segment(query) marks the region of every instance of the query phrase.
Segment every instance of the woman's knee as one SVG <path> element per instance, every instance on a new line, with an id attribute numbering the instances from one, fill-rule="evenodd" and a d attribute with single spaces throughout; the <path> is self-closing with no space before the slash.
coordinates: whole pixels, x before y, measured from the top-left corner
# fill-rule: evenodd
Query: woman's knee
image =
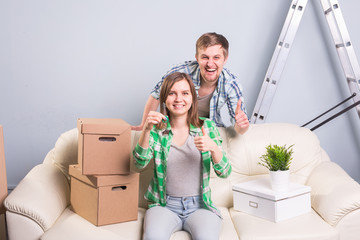
<path id="1" fill-rule="evenodd" d="M 180 227 L 181 229 L 181 221 L 176 214 L 175 214 L 168 209 L 164 207 L 155 207 L 148 209 L 145 215 L 144 224 L 144 230 L 143 239 L 146 240 L 162 240 L 162 239 L 166 240 L 170 239 L 171 234 L 175 231 Z"/>
<path id="2" fill-rule="evenodd" d="M 188 217 L 184 224 L 184 229 L 189 232 L 192 236 L 193 240 L 210 240 L 214 239 L 218 240 L 220 235 L 221 227 L 222 222 L 219 216 L 218 216 L 214 213 L 208 210 L 204 209 L 200 209 L 192 214 L 192 215 Z"/>

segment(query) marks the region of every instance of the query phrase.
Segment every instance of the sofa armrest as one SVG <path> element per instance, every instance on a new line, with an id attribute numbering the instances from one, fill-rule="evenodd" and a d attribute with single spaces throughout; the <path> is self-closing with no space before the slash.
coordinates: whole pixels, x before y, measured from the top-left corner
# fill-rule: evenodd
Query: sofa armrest
<path id="1" fill-rule="evenodd" d="M 360 211 L 355 211 L 360 209 L 360 185 L 347 174 L 340 166 L 333 162 L 327 161 L 321 163 L 313 170 L 308 179 L 307 185 L 311 186 L 311 202 L 314 209 L 323 219 L 331 225 L 334 226 L 338 225 L 345 216 L 351 213 L 355 213 L 360 214 Z"/>
<path id="2" fill-rule="evenodd" d="M 69 204 L 69 199 L 70 191 L 68 182 L 65 176 L 58 168 L 51 164 L 39 164 L 32 169 L 9 195 L 5 200 L 4 203 L 6 210 L 29 218 L 36 222 L 44 231 L 48 230 Z M 8 222 L 8 225 L 15 224 L 15 223 Z"/>

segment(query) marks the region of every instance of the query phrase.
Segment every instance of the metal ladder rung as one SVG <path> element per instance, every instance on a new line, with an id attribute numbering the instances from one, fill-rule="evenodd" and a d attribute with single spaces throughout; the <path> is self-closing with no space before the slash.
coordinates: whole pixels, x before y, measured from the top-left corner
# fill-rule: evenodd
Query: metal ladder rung
<path id="1" fill-rule="evenodd" d="M 270 78 L 266 78 L 266 82 L 268 82 L 275 85 L 277 83 L 276 80 L 271 80 L 270 82 Z"/>
<path id="2" fill-rule="evenodd" d="M 347 47 L 351 46 L 351 42 L 349 41 L 345 43 L 341 43 L 335 44 L 336 48 L 340 48 Z"/>
<path id="3" fill-rule="evenodd" d="M 358 82 L 355 78 L 351 77 L 347 77 L 346 76 L 347 82 L 351 83 L 350 82 L 358 83 Z"/>
<path id="4" fill-rule="evenodd" d="M 339 7 L 339 5 L 338 4 L 334 4 L 330 7 L 329 7 L 324 11 L 325 15 L 326 15 L 332 12 L 334 8 L 335 9 L 338 9 Z"/>
<path id="5" fill-rule="evenodd" d="M 281 40 L 278 45 L 281 47 L 285 46 L 283 47 L 287 48 L 290 48 L 290 44 L 289 43 L 285 43 L 285 45 Z"/>

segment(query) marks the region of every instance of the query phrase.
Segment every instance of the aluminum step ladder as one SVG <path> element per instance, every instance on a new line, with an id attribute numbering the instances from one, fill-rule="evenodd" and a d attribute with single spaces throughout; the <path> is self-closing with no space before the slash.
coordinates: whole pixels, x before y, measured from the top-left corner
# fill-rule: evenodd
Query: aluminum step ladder
<path id="1" fill-rule="evenodd" d="M 283 70 L 290 50 L 307 4 L 308 0 L 293 0 L 286 18 L 265 77 L 250 121 L 254 124 L 265 122 L 273 99 L 280 81 Z M 320 0 L 322 8 L 332 35 L 333 40 L 346 78 L 351 94 L 350 98 L 353 99 L 354 103 L 348 110 L 355 106 L 359 117 L 360 117 L 360 69 L 342 14 L 337 0 Z"/>

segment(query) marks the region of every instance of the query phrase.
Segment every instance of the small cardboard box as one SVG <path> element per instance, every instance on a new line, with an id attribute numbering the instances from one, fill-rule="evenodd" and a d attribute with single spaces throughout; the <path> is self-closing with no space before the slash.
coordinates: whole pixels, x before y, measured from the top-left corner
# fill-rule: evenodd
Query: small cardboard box
<path id="1" fill-rule="evenodd" d="M 105 174 L 103 175 L 116 174 L 128 174 L 130 171 L 131 137 L 131 126 L 122 119 L 101 119 L 79 118 L 77 124 L 79 133 L 78 144 L 78 163 L 80 166 L 83 174 L 88 175 L 98 175 Z"/>
<path id="2" fill-rule="evenodd" d="M 233 185 L 234 205 L 234 209 L 243 212 L 262 218 L 275 222 L 277 222 L 310 212 L 311 210 L 311 204 L 310 195 L 311 189 L 310 187 L 290 182 L 288 191 L 280 192 L 272 191 L 269 178 L 263 178 L 255 180 Z"/>
<path id="3" fill-rule="evenodd" d="M 138 214 L 139 175 L 139 173 L 131 173 L 127 175 L 110 175 L 88 176 L 82 174 L 78 165 L 69 165 L 69 172 L 71 176 L 71 188 L 70 199 L 71 205 L 74 211 L 75 212 L 95 225 L 98 226 L 123 222 L 137 220 Z"/>
<path id="4" fill-rule="evenodd" d="M 0 214 L 0 240 L 7 240 L 7 232 L 5 218 L 5 214 Z"/>

